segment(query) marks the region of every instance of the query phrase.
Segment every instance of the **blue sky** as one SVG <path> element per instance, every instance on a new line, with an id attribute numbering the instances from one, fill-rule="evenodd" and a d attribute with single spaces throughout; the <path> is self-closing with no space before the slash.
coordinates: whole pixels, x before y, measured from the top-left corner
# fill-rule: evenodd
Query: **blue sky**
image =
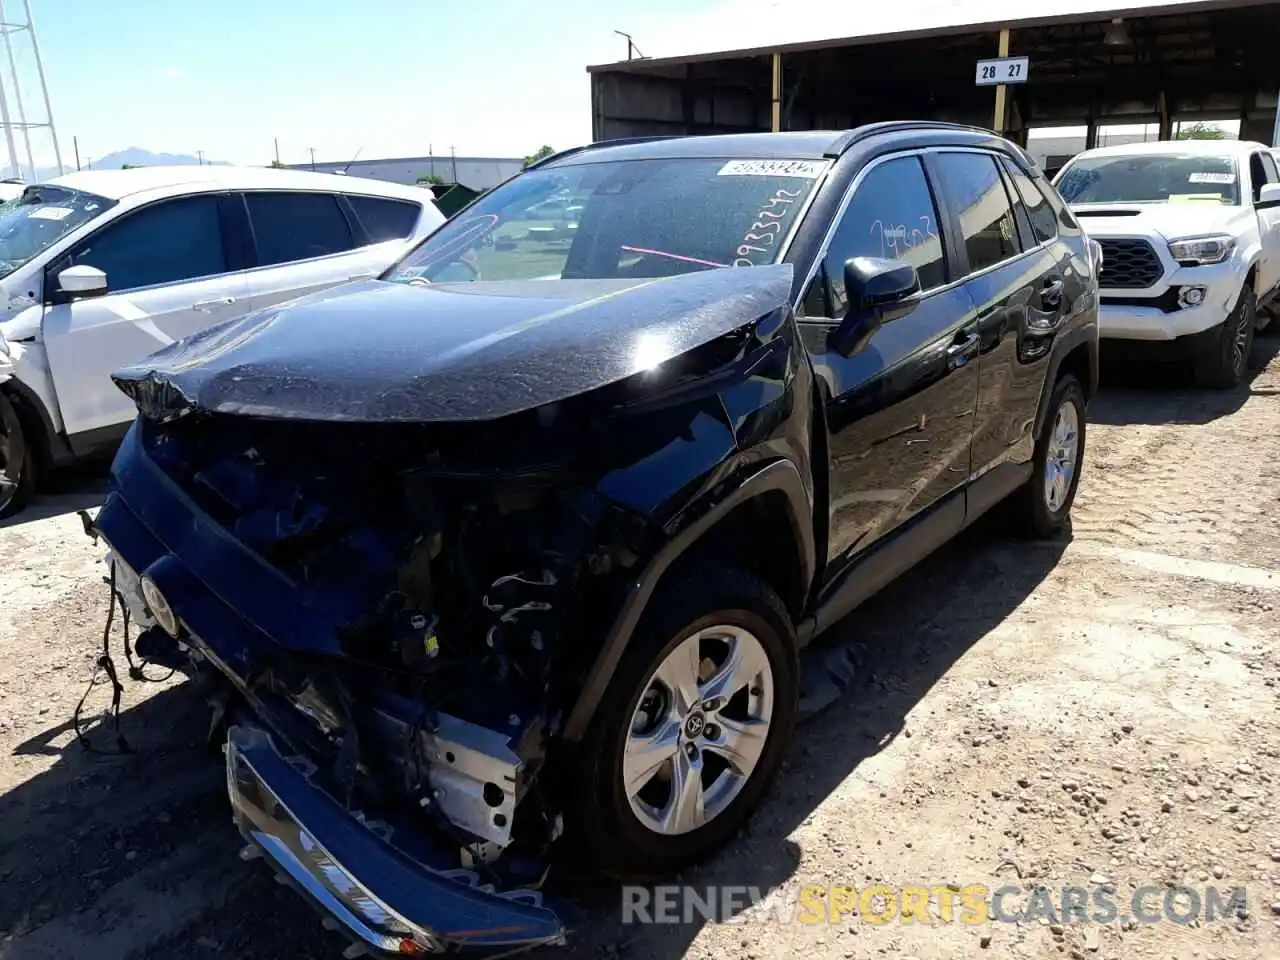
<path id="1" fill-rule="evenodd" d="M 30 0 L 64 161 L 71 164 L 73 134 L 78 138 L 81 160 L 132 146 L 245 163 L 270 162 L 277 136 L 283 162 L 304 162 L 314 146 L 317 159 L 348 158 L 361 148 L 363 158 L 447 153 L 452 144 L 460 155 L 525 155 L 545 142 L 560 148 L 590 139 L 590 99 L 585 64 L 625 58 L 626 42 L 612 30 L 630 31 L 643 53 L 654 55 L 679 29 L 679 20 L 717 6 L 710 0 L 304 0 Z M 15 46 L 28 116 L 41 112 L 26 43 Z M 53 162 L 48 137 L 32 134 L 38 164 Z M 5 12 L 14 20 L 21 15 L 21 0 L 7 0 Z"/>

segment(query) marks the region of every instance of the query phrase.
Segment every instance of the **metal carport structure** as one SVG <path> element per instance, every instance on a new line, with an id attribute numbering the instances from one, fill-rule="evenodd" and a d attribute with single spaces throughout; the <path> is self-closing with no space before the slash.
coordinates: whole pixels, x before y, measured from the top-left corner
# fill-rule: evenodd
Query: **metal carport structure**
<path id="1" fill-rule="evenodd" d="M 1032 127 L 1084 126 L 1091 146 L 1101 124 L 1151 123 L 1168 139 L 1178 120 L 1239 120 L 1241 139 L 1277 140 L 1277 92 L 1280 88 L 1280 0 L 1170 0 L 1115 6 L 1104 0 L 1046 0 L 1032 17 L 1024 0 L 980 0 L 977 19 L 973 3 L 900 0 L 879 5 L 818 3 L 825 16 L 805 16 L 805 0 L 758 5 L 756 21 L 718 30 L 735 48 L 684 54 L 653 59 L 641 58 L 590 67 L 593 138 L 800 129 L 838 129 L 884 119 L 936 119 L 989 126 L 1024 144 Z M 975 85 L 976 62 L 1005 55 L 1030 58 L 1026 83 L 995 88 Z"/>

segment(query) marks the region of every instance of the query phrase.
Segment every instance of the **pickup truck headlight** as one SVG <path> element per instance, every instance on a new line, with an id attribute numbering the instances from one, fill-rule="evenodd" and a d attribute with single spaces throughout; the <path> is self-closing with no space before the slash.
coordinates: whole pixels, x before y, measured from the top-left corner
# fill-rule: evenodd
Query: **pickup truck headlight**
<path id="1" fill-rule="evenodd" d="M 1234 237 L 1227 235 L 1210 236 L 1173 241 L 1169 243 L 1169 249 L 1172 256 L 1181 266 L 1190 266 L 1214 264 L 1220 263 L 1227 259 L 1235 248 L 1236 242 Z"/>

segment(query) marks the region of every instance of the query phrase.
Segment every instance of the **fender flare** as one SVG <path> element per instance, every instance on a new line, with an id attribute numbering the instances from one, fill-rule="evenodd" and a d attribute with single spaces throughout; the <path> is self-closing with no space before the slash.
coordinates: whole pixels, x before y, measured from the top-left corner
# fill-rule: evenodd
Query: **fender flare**
<path id="1" fill-rule="evenodd" d="M 666 542 L 632 584 L 592 665 L 565 725 L 563 736 L 568 742 L 578 742 L 582 739 L 616 671 L 618 665 L 662 577 L 675 561 L 685 554 L 722 519 L 738 506 L 765 494 L 777 491 L 784 493 L 802 564 L 802 585 L 807 596 L 815 575 L 816 561 L 811 503 L 798 468 L 790 460 L 778 460 L 759 468 L 721 500 L 711 505 Z"/>
<path id="2" fill-rule="evenodd" d="M 1091 322 L 1086 325 L 1075 328 L 1061 338 L 1055 345 L 1049 360 L 1048 368 L 1037 409 L 1033 436 L 1037 438 L 1041 435 L 1054 386 L 1057 381 L 1063 360 L 1081 345 L 1087 345 L 1089 356 L 1089 382 L 1082 384 L 1087 399 L 1097 392 L 1100 377 L 1099 368 L 1100 352 L 1097 323 Z"/>

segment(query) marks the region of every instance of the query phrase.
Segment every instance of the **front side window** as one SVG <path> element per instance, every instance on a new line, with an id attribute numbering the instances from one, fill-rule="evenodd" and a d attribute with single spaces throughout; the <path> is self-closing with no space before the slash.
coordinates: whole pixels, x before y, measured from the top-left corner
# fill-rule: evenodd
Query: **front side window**
<path id="1" fill-rule="evenodd" d="M 1017 194 L 1032 226 L 1037 244 L 1054 239 L 1057 235 L 1057 218 L 1052 207 L 1039 187 L 1029 176 L 1014 163 L 1006 161 L 1005 168 L 1012 181 Z"/>
<path id="2" fill-rule="evenodd" d="M 421 213 L 421 206 L 410 202 L 378 197 L 348 195 L 347 199 L 360 221 L 371 244 L 391 240 L 408 238 L 412 233 Z"/>
<path id="3" fill-rule="evenodd" d="M 953 216 L 957 218 L 967 254 L 969 272 L 976 272 L 1015 256 L 1020 252 L 1015 223 L 1008 195 L 993 157 L 985 153 L 938 153 L 936 160 L 940 181 L 939 187 Z"/>
<path id="4" fill-rule="evenodd" d="M 70 264 L 94 266 L 106 273 L 109 287 L 112 292 L 169 283 L 176 283 L 225 273 L 227 269 L 219 211 L 219 199 L 211 194 L 165 200 L 124 215 L 89 238 L 71 253 Z"/>
<path id="5" fill-rule="evenodd" d="M 1280 173 L 1273 157 L 1270 153 L 1262 153 L 1260 157 L 1266 180 L 1267 183 L 1276 183 L 1280 182 Z"/>
<path id="6" fill-rule="evenodd" d="M 1107 203 L 1156 203 L 1194 201 L 1238 205 L 1240 201 L 1239 179 L 1236 162 L 1232 156 L 1189 152 L 1082 156 L 1061 170 L 1056 185 L 1064 200 L 1070 204 Z"/>
<path id="7" fill-rule="evenodd" d="M 116 205 L 116 201 L 95 195 L 51 185 L 37 185 L 26 189 L 20 197 L 0 205 L 0 277 L 6 276 L 34 258 L 79 227 L 100 216 Z"/>
<path id="8" fill-rule="evenodd" d="M 946 283 L 946 267 L 936 208 L 920 161 L 915 155 L 887 160 L 872 168 L 860 182 L 833 235 L 823 266 L 828 293 L 826 309 L 821 312 L 831 317 L 841 317 L 848 311 L 848 303 L 844 280 L 844 265 L 850 258 L 867 257 L 904 261 L 916 267 L 922 290 L 928 290 Z M 820 309 L 812 293 L 805 301 L 806 316 Z"/>
<path id="9" fill-rule="evenodd" d="M 304 260 L 344 252 L 355 248 L 351 230 L 335 196 L 321 193 L 293 192 L 252 192 L 245 195 L 258 253 L 258 265 L 266 266 Z"/>
<path id="10" fill-rule="evenodd" d="M 516 281 L 524 280 L 657 278 L 694 271 L 775 263 L 792 225 L 828 165 L 827 161 L 688 158 L 654 159 L 574 164 L 530 171 L 507 182 L 473 204 L 461 218 L 446 223 L 384 276 L 394 282 Z"/>

